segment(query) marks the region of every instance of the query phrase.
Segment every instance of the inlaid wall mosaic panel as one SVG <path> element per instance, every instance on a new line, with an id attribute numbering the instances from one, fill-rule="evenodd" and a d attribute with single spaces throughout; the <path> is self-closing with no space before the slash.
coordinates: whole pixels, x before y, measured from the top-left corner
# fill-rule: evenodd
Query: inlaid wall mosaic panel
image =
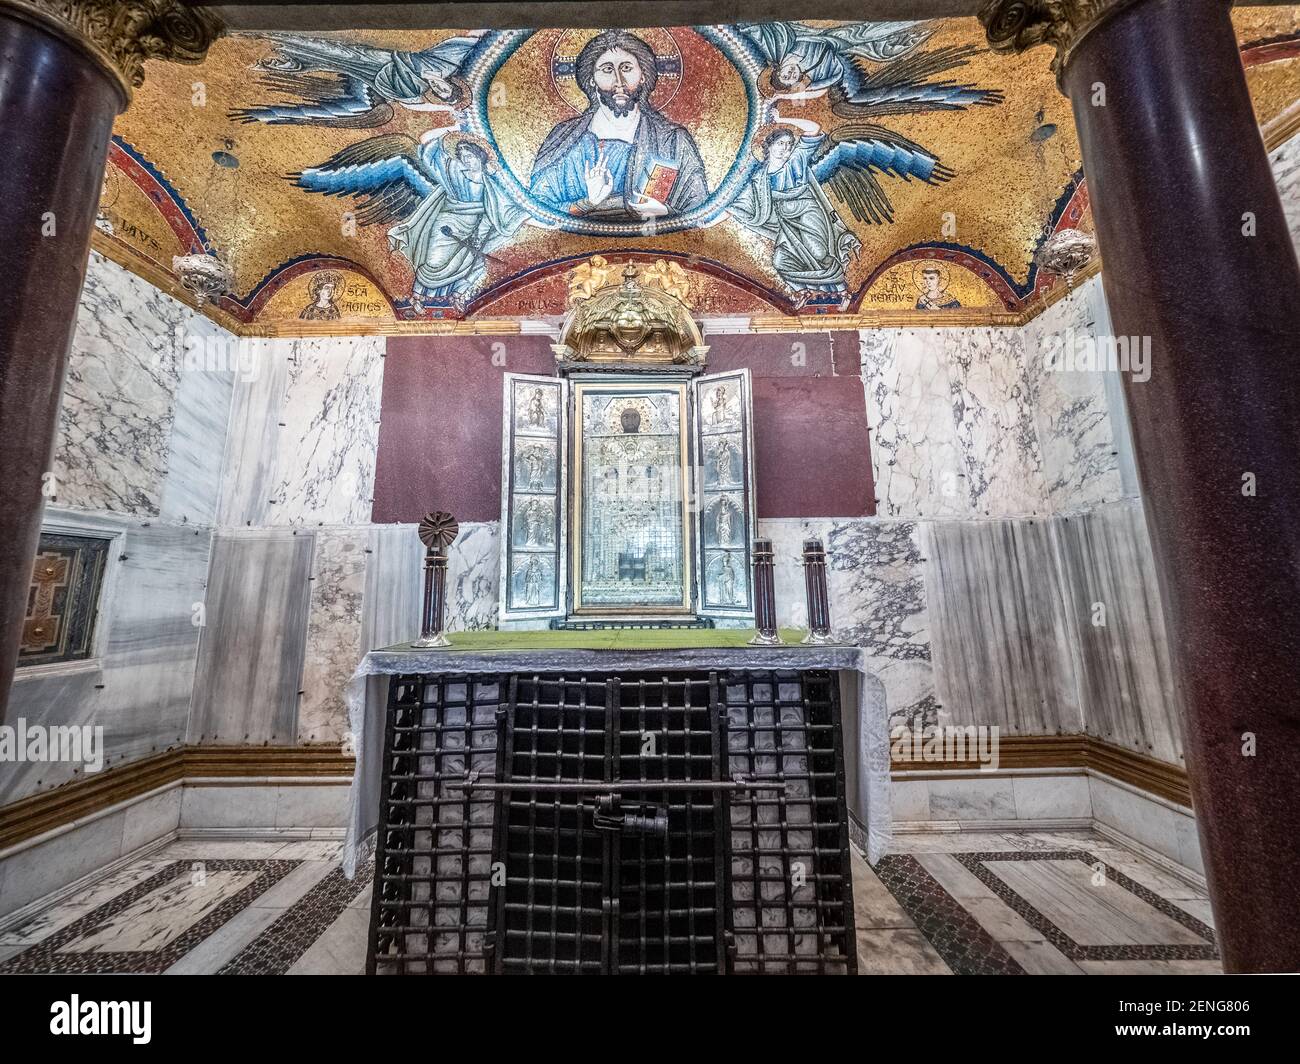
<path id="1" fill-rule="evenodd" d="M 35 560 L 22 632 L 18 662 L 19 666 L 78 660 L 92 656 L 98 605 L 107 563 L 107 554 L 111 539 L 43 532 Z"/>
<path id="2" fill-rule="evenodd" d="M 315 35 L 237 34 L 221 39 L 198 68 L 153 63 L 135 104 L 116 124 L 101 208 L 97 245 L 152 277 L 172 270 L 172 255 L 207 251 L 225 256 L 235 269 L 235 290 L 214 308 L 222 320 L 284 332 L 357 331 L 385 324 L 555 316 L 565 311 L 565 274 L 593 254 L 675 261 L 689 273 L 692 308 L 701 315 L 889 314 L 975 323 L 1033 311 L 1044 284 L 1032 260 L 1041 241 L 1061 226 L 1092 227 L 1069 105 L 1054 86 L 1046 52 L 994 57 L 974 18 L 915 22 L 786 22 L 624 30 L 336 31 Z M 1260 121 L 1268 125 L 1294 101 L 1300 81 L 1300 18 L 1295 7 L 1234 12 Z"/>

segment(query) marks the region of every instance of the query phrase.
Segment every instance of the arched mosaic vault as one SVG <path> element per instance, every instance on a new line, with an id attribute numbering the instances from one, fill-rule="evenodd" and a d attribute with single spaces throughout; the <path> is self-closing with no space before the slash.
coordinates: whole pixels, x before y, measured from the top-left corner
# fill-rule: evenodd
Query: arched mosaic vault
<path id="1" fill-rule="evenodd" d="M 311 36 L 239 34 L 220 40 L 198 68 L 155 63 L 136 103 L 116 124 L 95 247 L 165 289 L 177 292 L 172 256 L 208 251 L 234 266 L 235 289 L 205 311 L 239 332 L 279 335 L 517 330 L 519 320 L 556 319 L 565 311 L 565 273 L 591 255 L 677 262 L 687 271 L 697 315 L 781 320 L 781 327 L 852 328 L 867 324 L 986 324 L 1024 322 L 1051 301 L 1053 280 L 1032 262 L 1043 239 L 1061 227 L 1092 229 L 1087 191 L 1068 105 L 1034 55 L 993 60 L 974 18 L 909 23 L 776 23 L 640 29 L 596 42 L 597 30 L 340 31 Z M 1233 13 L 1258 116 L 1271 147 L 1295 130 L 1285 106 L 1300 82 L 1300 18 L 1293 9 L 1253 8 Z M 646 122 L 623 159 L 587 159 L 584 138 L 600 88 L 579 86 L 607 43 L 629 53 Z"/>

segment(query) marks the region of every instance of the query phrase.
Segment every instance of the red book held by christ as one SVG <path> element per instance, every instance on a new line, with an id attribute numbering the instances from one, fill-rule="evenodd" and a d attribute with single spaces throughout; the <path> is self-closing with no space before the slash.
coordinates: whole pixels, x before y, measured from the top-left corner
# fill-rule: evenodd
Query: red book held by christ
<path id="1" fill-rule="evenodd" d="M 640 190 L 640 194 L 645 197 L 666 204 L 679 172 L 679 168 L 672 163 L 656 160 L 651 165 L 645 181 Z"/>

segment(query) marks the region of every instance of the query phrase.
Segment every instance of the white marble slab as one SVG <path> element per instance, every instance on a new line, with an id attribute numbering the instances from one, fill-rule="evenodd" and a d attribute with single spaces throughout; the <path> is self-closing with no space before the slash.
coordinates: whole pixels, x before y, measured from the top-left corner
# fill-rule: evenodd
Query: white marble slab
<path id="1" fill-rule="evenodd" d="M 945 723 L 998 726 L 1007 734 L 1077 734 L 1083 727 L 1073 642 L 1078 633 L 1066 611 L 1065 577 L 1057 564 L 1051 521 L 1021 520 L 924 522 L 921 531 L 926 559 L 925 580 L 937 696 L 946 713 Z"/>
<path id="2" fill-rule="evenodd" d="M 1043 513 L 1047 503 L 1031 390 L 1024 362 L 1024 347 L 1020 330 L 996 328 L 937 330 L 938 352 L 949 368 L 949 388 L 963 467 L 962 474 L 972 514 L 984 516 Z"/>
<path id="3" fill-rule="evenodd" d="M 461 523 L 459 532 L 448 553 L 445 623 L 447 631 L 495 629 L 498 623 L 498 595 L 500 538 L 499 522 Z"/>
<path id="4" fill-rule="evenodd" d="M 189 730 L 190 743 L 291 743 L 297 735 L 298 703 L 307 630 L 314 533 L 285 529 L 248 533 L 219 533 L 214 536 L 211 584 L 206 602 L 206 623 L 200 644 Z"/>
<path id="5" fill-rule="evenodd" d="M 370 530 L 364 527 L 352 529 L 320 529 L 316 531 L 302 681 L 302 693 L 298 703 L 298 742 L 303 743 L 339 743 L 348 729 L 344 692 L 345 685 L 362 656 L 361 634 Z"/>
<path id="6" fill-rule="evenodd" d="M 1120 469 L 1117 433 L 1127 433 L 1126 425 L 1116 424 L 1107 388 L 1111 372 L 1064 370 L 1056 353 L 1079 340 L 1109 330 L 1108 319 L 1097 311 L 1104 302 L 1099 277 L 1094 277 L 1066 298 L 1058 302 L 1030 322 L 1023 331 L 1026 366 L 1042 455 L 1048 502 L 1058 512 L 1076 510 L 1118 499 L 1125 491 Z"/>
<path id="7" fill-rule="evenodd" d="M 264 341 L 259 349 L 255 378 L 236 383 L 219 521 L 222 525 L 256 527 L 302 524 L 323 525 L 370 523 L 385 341 L 383 337 Z"/>
<path id="8" fill-rule="evenodd" d="M 213 363 L 192 357 L 193 344 L 182 359 L 160 508 L 162 517 L 170 521 L 211 526 L 215 523 L 236 372 L 229 370 L 199 368 Z M 233 349 L 234 337 L 205 319 L 188 324 L 189 330 L 199 338 L 210 338 L 220 342 L 211 349 L 218 355 Z"/>
<path id="9" fill-rule="evenodd" d="M 1296 134 L 1270 154 L 1270 160 L 1293 242 L 1300 253 L 1300 134 Z"/>
<path id="10" fill-rule="evenodd" d="M 819 537 L 827 551 L 827 581 L 833 635 L 865 649 L 868 670 L 884 684 L 890 726 L 919 718 L 932 725 L 938 721 L 930 661 L 929 626 L 917 524 L 873 519 L 810 518 L 806 519 L 764 519 L 759 522 L 759 533 L 773 539 L 778 623 L 784 626 L 805 627 L 807 618 L 805 581 L 801 563 L 803 540 Z"/>
<path id="11" fill-rule="evenodd" d="M 373 650 L 418 638 L 422 603 L 422 578 L 421 569 L 424 549 L 418 538 L 415 525 L 370 526 L 366 583 L 363 601 L 360 641 L 363 650 Z"/>
<path id="12" fill-rule="evenodd" d="M 878 515 L 887 518 L 965 516 L 971 512 L 970 499 L 963 481 L 965 470 L 952 407 L 948 364 L 935 343 L 936 330 L 861 330 L 861 367 L 871 439 L 871 453 Z"/>
<path id="13" fill-rule="evenodd" d="M 1052 535 L 1065 590 L 1065 615 L 1075 634 L 1069 640 L 1074 653 L 1086 731 L 1100 739 L 1181 767 L 1183 761 L 1181 719 L 1154 560 L 1140 502 L 1128 499 L 1052 523 Z"/>
<path id="14" fill-rule="evenodd" d="M 62 401 L 54 459 L 59 505 L 81 509 L 150 516 L 159 514 L 179 379 L 178 363 L 184 331 L 197 316 L 194 311 L 92 251 L 79 309 Z"/>

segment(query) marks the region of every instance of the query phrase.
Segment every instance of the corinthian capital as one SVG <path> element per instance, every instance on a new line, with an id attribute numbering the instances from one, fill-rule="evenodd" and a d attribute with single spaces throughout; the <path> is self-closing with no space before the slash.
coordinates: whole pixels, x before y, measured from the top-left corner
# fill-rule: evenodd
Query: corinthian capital
<path id="1" fill-rule="evenodd" d="M 1051 65 L 1060 85 L 1064 68 L 1071 51 L 1083 36 L 1106 16 L 1124 7 L 1134 0 L 984 0 L 978 12 L 978 19 L 984 27 L 990 48 L 1000 52 L 1021 52 L 1040 45 L 1051 45 L 1057 50 Z"/>
<path id="2" fill-rule="evenodd" d="M 0 0 L 0 10 L 34 21 L 89 50 L 116 77 L 129 101 L 131 88 L 143 84 L 145 60 L 152 59 L 191 63 L 199 63 L 222 30 L 221 22 L 207 10 L 191 7 L 179 0 Z"/>

